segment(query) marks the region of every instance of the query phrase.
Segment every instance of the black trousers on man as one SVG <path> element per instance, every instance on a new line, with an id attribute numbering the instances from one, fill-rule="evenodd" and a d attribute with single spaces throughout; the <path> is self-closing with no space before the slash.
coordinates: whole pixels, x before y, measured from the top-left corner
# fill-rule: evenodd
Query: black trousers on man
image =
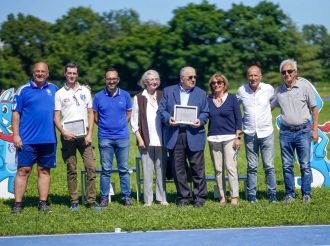
<path id="1" fill-rule="evenodd" d="M 188 158 L 190 165 L 192 173 L 194 188 L 194 201 L 204 203 L 207 197 L 207 190 L 205 173 L 204 150 L 198 151 L 191 151 L 189 148 L 189 143 L 187 143 L 187 138 L 185 132 L 180 132 L 174 149 L 169 150 L 170 157 L 172 170 L 177 191 L 177 197 L 179 201 L 187 202 L 191 202 L 190 190 L 187 179 L 187 172 L 185 167 L 186 163 L 186 157 Z"/>

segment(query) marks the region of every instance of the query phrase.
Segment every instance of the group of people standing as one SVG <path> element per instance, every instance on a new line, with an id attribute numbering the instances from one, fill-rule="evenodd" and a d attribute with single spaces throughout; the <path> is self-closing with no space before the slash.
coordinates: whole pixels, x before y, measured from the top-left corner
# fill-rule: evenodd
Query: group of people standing
<path id="1" fill-rule="evenodd" d="M 225 171 L 227 172 L 230 190 L 230 204 L 239 205 L 238 171 L 236 157 L 241 146 L 241 136 L 244 135 L 247 164 L 247 186 L 249 202 L 256 202 L 258 158 L 260 149 L 270 202 L 277 202 L 276 191 L 276 178 L 274 166 L 274 137 L 271 110 L 279 106 L 281 110 L 280 142 L 285 186 L 285 202 L 291 202 L 295 199 L 293 163 L 296 149 L 302 175 L 302 196 L 304 202 L 310 202 L 311 197 L 310 140 L 317 141 L 318 112 L 312 90 L 297 78 L 297 63 L 292 60 L 284 60 L 279 67 L 285 83 L 274 91 L 272 86 L 261 82 L 262 76 L 260 67 L 252 66 L 247 71 L 247 84 L 240 87 L 235 95 L 228 93 L 229 83 L 226 77 L 219 73 L 214 74 L 209 81 L 211 94 L 207 95 L 205 91 L 196 86 L 197 75 L 194 67 L 185 67 L 180 70 L 180 83 L 165 88 L 163 92 L 157 90 L 161 83 L 159 74 L 153 70 L 146 70 L 138 84 L 143 88 L 142 92 L 135 95 L 132 103 L 129 93 L 119 88 L 120 77 L 114 67 L 106 70 L 104 80 L 106 87 L 92 98 L 89 88 L 81 85 L 77 81 L 79 73 L 78 66 L 74 63 L 68 63 L 65 68 L 66 84 L 60 89 L 46 81 L 49 73 L 47 64 L 40 62 L 35 65 L 32 80 L 18 89 L 14 97 L 12 125 L 17 156 L 18 169 L 15 184 L 15 203 L 11 213 L 16 214 L 22 212 L 22 201 L 33 164 L 38 163 L 38 171 L 39 211 L 52 212 L 46 203 L 50 184 L 50 169 L 56 167 L 56 140 L 54 124 L 61 133 L 62 156 L 67 168 L 67 179 L 70 196 L 71 210 L 78 211 L 77 167 L 76 150 L 81 154 L 87 173 L 87 201 L 90 208 L 97 210 L 108 207 L 111 171 L 115 154 L 119 172 L 123 204 L 132 207 L 128 161 L 130 144 L 129 139 L 128 122 L 131 121 L 132 131 L 135 135 L 142 162 L 145 206 L 151 206 L 153 202 L 153 175 L 156 171 L 156 200 L 159 204 L 167 206 L 165 177 L 168 157 L 169 158 L 177 192 L 177 207 L 187 206 L 193 202 L 193 207 L 198 208 L 203 206 L 207 197 L 204 154 L 206 139 L 208 143 L 220 197 L 220 204 L 227 204 L 226 192 Z M 96 174 L 95 155 L 92 143 L 94 121 L 98 126 L 98 144 L 102 169 L 100 181 L 100 205 L 96 204 Z M 195 107 L 197 116 L 194 122 L 188 124 L 178 122 L 173 115 L 177 105 Z M 87 135 L 80 138 L 64 129 L 62 122 L 84 119 L 87 129 Z M 189 162 L 194 187 L 193 198 L 188 183 L 187 164 Z M 240 104 L 243 105 L 244 118 L 241 117 Z M 209 120 L 207 140 L 205 126 Z"/>
<path id="2" fill-rule="evenodd" d="M 293 60 L 284 60 L 280 65 L 280 71 L 284 84 L 275 90 L 271 85 L 262 82 L 262 73 L 260 68 L 252 65 L 247 71 L 247 77 L 248 83 L 240 87 L 235 95 L 228 93 L 229 83 L 226 77 L 219 73 L 214 74 L 209 81 L 210 95 L 196 86 L 197 75 L 195 69 L 191 67 L 183 67 L 180 72 L 180 83 L 165 88 L 163 94 L 155 89 L 161 84 L 158 72 L 151 70 L 145 73 L 140 82 L 144 82 L 142 88 L 146 88 L 143 92 L 134 97 L 133 115 L 136 115 L 132 121 L 132 129 L 136 136 L 141 156 L 147 155 L 142 159 L 144 171 L 144 177 L 149 183 L 145 192 L 145 205 L 150 206 L 153 197 L 151 187 L 153 175 L 153 168 L 155 168 L 157 180 L 156 200 L 163 203 L 165 188 L 165 164 L 166 153 L 164 149 L 158 152 L 158 156 L 154 154 L 153 145 L 149 141 L 154 135 L 157 140 L 163 138 L 163 145 L 168 151 L 177 192 L 178 208 L 192 203 L 195 208 L 203 206 L 207 196 L 204 155 L 206 136 L 204 125 L 209 121 L 207 139 L 214 168 L 215 176 L 220 196 L 220 204 L 227 204 L 226 193 L 225 169 L 228 175 L 231 199 L 230 204 L 239 205 L 238 171 L 236 159 L 241 143 L 241 137 L 243 133 L 247 163 L 247 183 L 248 199 L 250 203 L 257 202 L 257 176 L 259 153 L 260 151 L 270 202 L 278 202 L 276 194 L 276 177 L 274 165 L 274 131 L 271 112 L 275 107 L 279 107 L 281 111 L 280 143 L 285 189 L 285 196 L 284 201 L 288 203 L 294 201 L 296 195 L 294 189 L 294 156 L 296 150 L 302 177 L 302 198 L 303 202 L 309 203 L 311 199 L 311 189 L 312 175 L 310 165 L 310 141 L 318 142 L 318 112 L 312 88 L 297 77 L 297 63 Z M 197 119 L 191 124 L 181 124 L 175 120 L 174 113 L 176 105 L 197 107 Z M 192 198 L 187 178 L 187 159 L 191 169 L 194 189 Z M 240 106 L 243 106 L 243 120 L 241 115 Z M 163 129 L 162 134 L 159 128 Z"/>
<path id="3" fill-rule="evenodd" d="M 34 163 L 38 163 L 38 183 L 39 199 L 38 210 L 45 212 L 53 212 L 46 204 L 50 185 L 50 169 L 56 167 L 56 142 L 55 125 L 61 133 L 61 140 L 62 146 L 61 151 L 63 160 L 67 167 L 67 180 L 72 211 L 78 211 L 77 162 L 76 153 L 78 149 L 83 160 L 87 175 L 87 197 L 88 207 L 97 211 L 107 207 L 110 188 L 110 178 L 114 154 L 116 156 L 124 206 L 132 206 L 130 183 L 130 176 L 128 167 L 129 145 L 129 133 L 127 126 L 131 116 L 132 105 L 129 93 L 117 87 L 120 79 L 116 70 L 110 67 L 105 73 L 105 88 L 95 95 L 93 101 L 89 88 L 81 85 L 77 81 L 79 70 L 77 64 L 69 63 L 65 66 L 64 73 L 66 80 L 65 85 L 60 89 L 53 84 L 46 81 L 49 73 L 47 64 L 40 62 L 35 65 L 33 72 L 33 78 L 26 84 L 20 87 L 16 92 L 13 102 L 13 118 L 12 124 L 14 139 L 14 144 L 17 149 L 17 173 L 14 186 L 15 203 L 12 210 L 12 214 L 19 214 L 22 210 L 22 200 L 27 186 L 27 182 Z M 100 187 L 100 206 L 96 202 L 96 157 L 92 143 L 92 136 L 94 123 L 98 124 L 98 145 L 100 153 L 102 168 Z M 87 130 L 86 136 L 80 137 L 65 129 L 62 123 L 83 120 Z"/>

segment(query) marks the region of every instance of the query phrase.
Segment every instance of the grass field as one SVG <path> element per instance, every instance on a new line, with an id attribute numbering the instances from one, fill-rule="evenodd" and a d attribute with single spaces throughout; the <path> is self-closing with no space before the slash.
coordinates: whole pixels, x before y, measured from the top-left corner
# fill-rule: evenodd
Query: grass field
<path id="1" fill-rule="evenodd" d="M 144 207 L 142 202 L 136 202 L 135 174 L 131 175 L 131 184 L 134 207 L 124 207 L 121 203 L 121 197 L 119 188 L 118 174 L 113 175 L 112 180 L 116 185 L 116 195 L 112 198 L 112 202 L 107 209 L 100 211 L 93 211 L 80 205 L 78 212 L 71 212 L 66 180 L 66 168 L 60 154 L 60 142 L 58 147 L 57 160 L 57 168 L 51 172 L 52 180 L 49 195 L 49 204 L 53 211 L 50 215 L 37 212 L 38 194 L 36 187 L 37 172 L 35 167 L 29 180 L 27 192 L 23 201 L 24 207 L 22 214 L 16 216 L 10 214 L 13 203 L 13 199 L 4 200 L 0 198 L 0 236 L 15 235 L 46 234 L 99 232 L 113 232 L 115 228 L 120 227 L 124 231 L 136 231 L 208 228 L 251 227 L 264 226 L 296 225 L 330 224 L 330 188 L 313 188 L 312 195 L 312 202 L 304 205 L 301 200 L 301 192 L 297 190 L 297 200 L 289 205 L 283 202 L 284 192 L 284 186 L 281 165 L 278 136 L 278 130 L 275 128 L 275 166 L 277 182 L 277 191 L 279 203 L 269 203 L 263 170 L 259 164 L 257 203 L 249 204 L 244 198 L 244 190 L 242 182 L 240 186 L 240 206 L 220 206 L 217 200 L 213 199 L 213 187 L 216 183 L 208 183 L 209 195 L 204 207 L 196 210 L 191 206 L 178 209 L 175 204 L 176 192 L 174 184 L 167 184 L 168 200 L 171 206 L 166 207 L 156 204 L 151 207 Z M 319 125 L 330 120 L 330 101 L 325 101 L 319 117 Z M 245 150 L 243 146 L 238 156 L 239 174 L 246 174 L 246 165 Z M 139 154 L 135 142 L 135 138 L 132 134 L 131 139 L 130 160 L 128 165 L 135 166 L 135 156 Z M 206 168 L 206 175 L 214 175 L 208 147 L 207 145 L 205 150 Z M 96 133 L 94 133 L 94 140 L 97 156 L 97 167 L 100 167 Z M 322 97 L 330 96 L 330 90 L 320 88 L 319 92 Z M 80 171 L 83 167 L 80 157 L 78 182 L 80 190 Z M 273 113 L 273 121 L 280 112 L 276 108 Z M 299 167 L 295 164 L 295 174 L 300 176 Z M 99 194 L 99 175 L 97 181 L 97 189 Z"/>

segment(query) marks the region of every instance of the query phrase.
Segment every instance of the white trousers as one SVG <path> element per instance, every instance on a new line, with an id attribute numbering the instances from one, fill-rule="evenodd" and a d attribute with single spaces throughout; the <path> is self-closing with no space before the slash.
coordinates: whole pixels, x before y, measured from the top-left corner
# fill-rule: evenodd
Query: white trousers
<path id="1" fill-rule="evenodd" d="M 166 176 L 167 156 L 167 151 L 165 147 L 159 146 L 148 146 L 147 149 L 143 149 L 139 148 L 142 164 L 143 174 L 144 202 L 149 203 L 153 202 L 153 192 L 152 190 L 153 184 L 154 170 L 156 174 L 156 200 L 160 202 L 166 201 L 166 179 L 165 174 Z"/>

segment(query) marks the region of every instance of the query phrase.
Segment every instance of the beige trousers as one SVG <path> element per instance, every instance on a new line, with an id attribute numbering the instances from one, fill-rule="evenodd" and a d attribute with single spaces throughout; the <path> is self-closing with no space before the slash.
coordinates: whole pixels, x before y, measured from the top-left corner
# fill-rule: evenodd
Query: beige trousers
<path id="1" fill-rule="evenodd" d="M 225 197 L 226 193 L 225 168 L 227 171 L 230 190 L 230 197 L 239 197 L 238 174 L 236 158 L 234 158 L 235 152 L 233 148 L 233 143 L 234 139 L 227 141 L 219 142 L 215 142 L 209 141 L 209 146 L 211 158 L 214 166 L 215 177 L 216 181 L 219 191 L 220 197 Z"/>

